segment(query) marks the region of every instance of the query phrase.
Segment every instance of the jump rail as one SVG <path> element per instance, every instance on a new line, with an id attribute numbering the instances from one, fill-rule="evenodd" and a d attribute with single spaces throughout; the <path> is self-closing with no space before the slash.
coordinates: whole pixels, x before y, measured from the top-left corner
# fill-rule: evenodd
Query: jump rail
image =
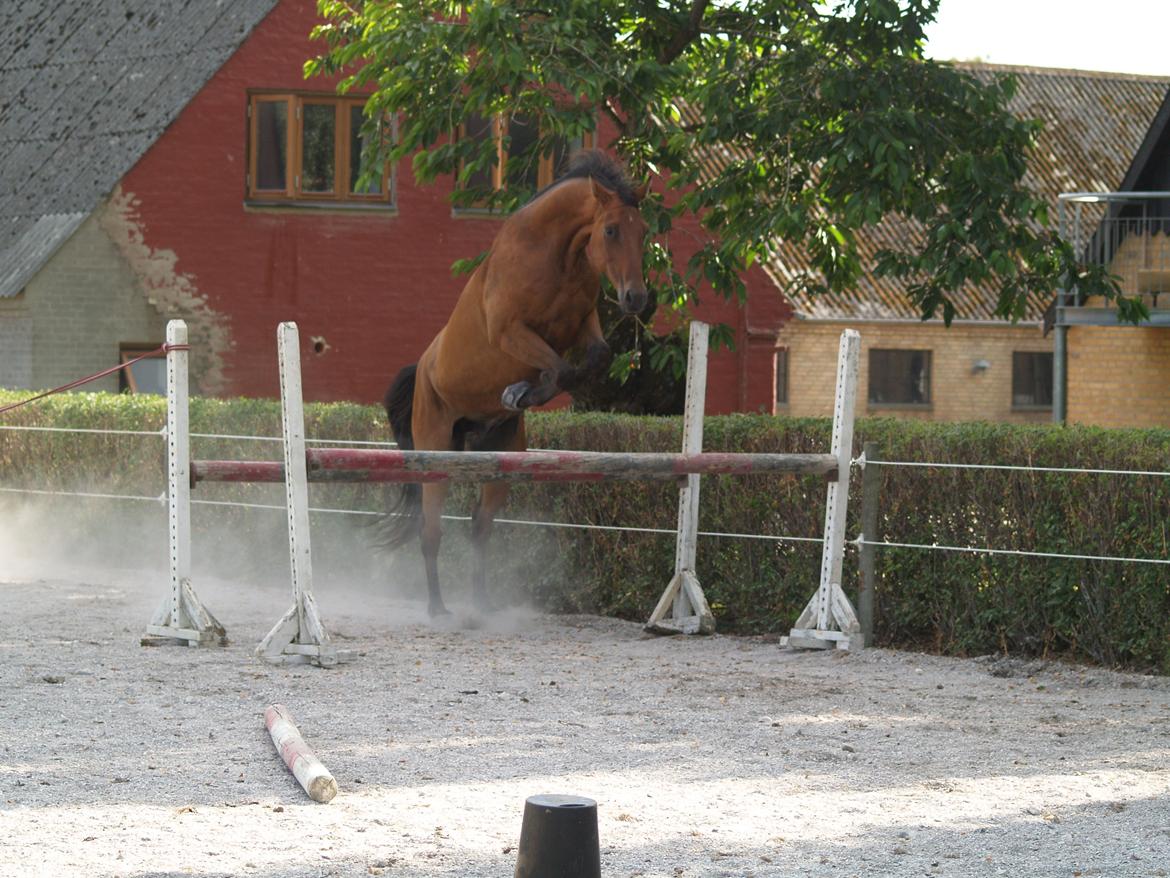
<path id="1" fill-rule="evenodd" d="M 741 454 L 701 452 L 708 327 L 698 321 L 691 325 L 683 454 L 642 454 L 566 451 L 520 452 L 452 452 L 306 448 L 300 374 L 299 337 L 295 323 L 278 326 L 284 461 L 189 460 L 186 327 L 181 320 L 168 324 L 168 506 L 171 525 L 171 590 L 146 630 L 149 636 L 197 645 L 227 641 L 222 627 L 200 604 L 190 583 L 190 491 L 200 482 L 284 482 L 294 603 L 255 650 L 260 657 L 273 662 L 307 662 L 330 667 L 353 656 L 332 646 L 313 597 L 308 502 L 308 482 L 548 481 L 675 480 L 680 482 L 679 524 L 675 573 L 645 627 L 659 633 L 711 633 L 716 624 L 695 573 L 700 475 L 820 475 L 828 481 L 825 532 L 820 585 L 786 641 L 791 646 L 846 649 L 864 646 L 857 617 L 840 586 L 854 414 L 859 365 L 860 336 L 850 329 L 841 334 L 831 453 L 825 454 Z"/>
<path id="2" fill-rule="evenodd" d="M 629 480 L 678 480 L 690 475 L 821 475 L 834 482 L 837 478 L 838 459 L 830 454 L 756 454 L 710 453 L 688 454 L 650 453 L 634 454 L 570 451 L 516 452 L 455 452 L 334 449 L 308 449 L 306 455 L 308 482 L 376 482 L 380 483 L 518 481 L 563 482 Z M 284 466 L 279 461 L 192 461 L 190 482 L 284 482 Z"/>

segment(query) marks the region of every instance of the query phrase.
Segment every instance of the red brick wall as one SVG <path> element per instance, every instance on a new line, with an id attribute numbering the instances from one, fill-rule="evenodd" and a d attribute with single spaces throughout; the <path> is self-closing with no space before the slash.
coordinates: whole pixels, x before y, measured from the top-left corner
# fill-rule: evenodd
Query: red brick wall
<path id="1" fill-rule="evenodd" d="M 322 210 L 310 213 L 244 209 L 248 89 L 331 90 L 331 81 L 304 81 L 301 65 L 317 49 L 306 37 L 315 19 L 312 0 L 284 0 L 257 28 L 123 180 L 122 189 L 136 200 L 137 220 L 147 246 L 176 254 L 175 270 L 187 276 L 213 312 L 226 318 L 230 347 L 220 352 L 226 395 L 274 396 L 278 393 L 274 330 L 279 321 L 296 320 L 301 331 L 306 399 L 377 402 L 397 369 L 415 360 L 444 323 L 465 281 L 450 274 L 451 263 L 487 249 L 500 220 L 453 217 L 449 203 L 450 179 L 416 187 L 408 161 L 397 166 L 397 211 L 391 215 Z M 709 376 L 709 412 L 770 408 L 772 338 L 786 312 L 774 288 L 758 270 L 751 278 L 751 308 L 746 312 L 706 297 L 699 316 L 734 326 L 738 351 L 714 358 Z M 764 332 L 763 340 L 748 344 L 749 328 Z M 676 247 L 697 229 L 689 227 L 675 236 Z M 323 338 L 325 351 L 315 354 L 310 342 Z"/>

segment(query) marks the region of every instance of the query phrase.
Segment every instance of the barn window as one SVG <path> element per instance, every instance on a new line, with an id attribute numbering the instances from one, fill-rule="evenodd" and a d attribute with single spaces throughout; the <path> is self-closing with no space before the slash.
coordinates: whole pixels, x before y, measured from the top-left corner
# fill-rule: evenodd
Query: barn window
<path id="1" fill-rule="evenodd" d="M 166 395 L 166 356 L 160 353 L 155 356 L 140 360 L 119 371 L 119 389 L 122 392 L 156 394 Z M 125 346 L 121 347 L 120 362 L 125 365 L 138 357 L 157 351 L 158 346 Z"/>
<path id="2" fill-rule="evenodd" d="M 931 350 L 870 349 L 869 353 L 868 400 L 871 405 L 928 406 L 931 402 Z"/>
<path id="3" fill-rule="evenodd" d="M 541 136 L 537 120 L 523 115 L 485 117 L 472 114 L 457 132 L 459 137 L 493 141 L 495 160 L 490 167 L 461 168 L 457 178 L 457 186 L 462 189 L 497 190 L 516 188 L 535 191 L 552 183 L 565 169 L 569 156 L 582 148 L 592 148 L 595 140 L 591 131 L 573 138 L 561 136 L 552 138 L 552 147 L 538 161 L 519 168 L 508 168 L 509 155 L 519 155 L 532 146 Z M 471 203 L 472 208 L 482 207 L 483 203 Z"/>
<path id="4" fill-rule="evenodd" d="M 1019 409 L 1051 409 L 1053 404 L 1053 368 L 1054 356 L 1052 352 L 1029 352 L 1015 351 L 1012 356 L 1012 407 Z"/>
<path id="5" fill-rule="evenodd" d="M 388 167 L 363 179 L 363 154 L 367 142 L 362 132 L 364 99 L 332 97 L 327 95 L 255 94 L 249 100 L 249 160 L 247 174 L 247 198 L 255 202 L 285 202 L 339 203 L 347 205 L 382 204 L 392 201 L 392 177 Z"/>

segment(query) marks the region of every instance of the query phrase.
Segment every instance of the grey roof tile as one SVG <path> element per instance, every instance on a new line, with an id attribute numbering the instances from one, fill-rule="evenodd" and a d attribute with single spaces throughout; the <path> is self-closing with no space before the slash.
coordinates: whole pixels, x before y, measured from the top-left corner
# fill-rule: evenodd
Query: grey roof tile
<path id="1" fill-rule="evenodd" d="M 56 54 L 67 41 L 74 30 L 84 25 L 89 5 L 81 0 L 68 2 L 23 5 L 44 7 L 45 14 L 26 23 L 23 29 L 18 30 L 15 22 L 8 20 L 3 21 L 2 32 L 5 38 L 3 45 L 13 46 L 13 51 L 3 63 L 3 68 L 20 67 L 39 67 L 51 62 Z"/>
<path id="2" fill-rule="evenodd" d="M 7 291 L 21 277 L 25 283 L 51 253 L 47 246 L 65 240 L 58 234 L 65 225 L 45 217 L 90 213 L 279 0 L 55 0 L 51 3 L 21 3 L 0 18 L 0 275 Z"/>
<path id="3" fill-rule="evenodd" d="M 54 65 L 40 66 L 36 78 L 17 95 L 9 115 L 5 119 L 0 139 L 26 140 L 46 135 L 59 138 L 66 134 L 69 126 L 75 121 L 78 105 L 92 106 L 92 101 L 86 103 L 86 96 L 89 92 L 82 65 Z"/>
<path id="4" fill-rule="evenodd" d="M 75 28 L 68 34 L 63 43 L 54 53 L 53 58 L 54 63 L 70 65 L 92 61 L 126 24 L 126 19 L 116 8 L 118 4 L 102 3 L 91 15 L 83 17 Z"/>

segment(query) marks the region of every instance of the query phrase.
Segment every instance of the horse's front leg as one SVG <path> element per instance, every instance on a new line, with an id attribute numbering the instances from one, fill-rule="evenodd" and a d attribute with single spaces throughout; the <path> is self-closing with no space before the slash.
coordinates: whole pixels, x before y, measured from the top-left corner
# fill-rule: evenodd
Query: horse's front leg
<path id="1" fill-rule="evenodd" d="M 501 350 L 523 363 L 541 371 L 539 382 L 520 381 L 507 386 L 500 397 L 502 405 L 513 412 L 546 403 L 571 383 L 572 374 L 576 371 L 545 340 L 521 321 L 515 321 L 489 336 Z"/>
<path id="2" fill-rule="evenodd" d="M 501 404 L 508 410 L 519 412 L 531 407 L 542 405 L 550 400 L 564 389 L 559 380 L 557 373 L 550 371 L 541 372 L 540 381 L 536 384 L 526 381 L 521 381 L 507 386 L 501 396 Z"/>
<path id="3" fill-rule="evenodd" d="M 509 332 L 500 334 L 497 340 L 502 350 L 521 360 L 542 370 L 539 382 L 535 384 L 525 381 L 510 384 L 502 394 L 502 404 L 510 410 L 518 411 L 547 402 L 562 391 L 571 391 L 604 375 L 612 361 L 612 352 L 602 333 L 598 312 L 595 308 L 585 319 L 573 347 L 584 350 L 584 363 L 579 367 L 573 367 L 559 355 L 533 331 L 522 324 L 515 324 Z"/>
<path id="4" fill-rule="evenodd" d="M 595 308 L 586 318 L 573 347 L 584 350 L 584 361 L 581 367 L 573 370 L 569 375 L 561 376 L 562 386 L 568 391 L 585 383 L 594 381 L 604 376 L 612 362 L 613 354 L 603 335 L 597 310 Z"/>
<path id="5" fill-rule="evenodd" d="M 582 386 L 597 380 L 607 372 L 612 359 L 612 352 L 602 333 L 598 314 L 595 308 L 584 322 L 573 347 L 584 351 L 584 360 L 581 366 L 573 367 L 562 360 L 559 370 L 542 372 L 539 385 L 529 385 L 525 395 L 520 399 L 528 405 L 540 405 L 562 391 L 571 392 Z M 522 383 L 511 387 L 520 389 Z"/>

